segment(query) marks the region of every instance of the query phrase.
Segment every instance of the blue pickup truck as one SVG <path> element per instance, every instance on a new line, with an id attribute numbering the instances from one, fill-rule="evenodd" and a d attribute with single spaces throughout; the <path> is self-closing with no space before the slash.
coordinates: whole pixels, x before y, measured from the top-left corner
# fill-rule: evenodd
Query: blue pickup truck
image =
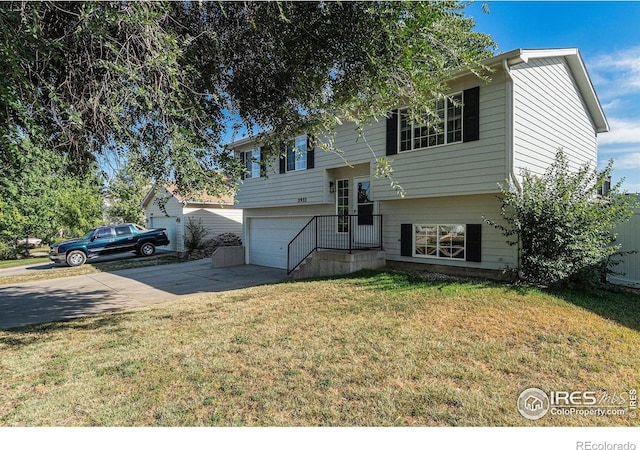
<path id="1" fill-rule="evenodd" d="M 158 246 L 168 245 L 170 242 L 167 236 L 165 228 L 147 229 L 135 224 L 127 223 L 97 227 L 91 230 L 82 238 L 63 241 L 52 245 L 49 258 L 56 263 L 64 263 L 72 267 L 83 265 L 87 259 L 99 256 L 119 253 L 134 252 L 144 256 L 150 256 L 154 254 Z"/>

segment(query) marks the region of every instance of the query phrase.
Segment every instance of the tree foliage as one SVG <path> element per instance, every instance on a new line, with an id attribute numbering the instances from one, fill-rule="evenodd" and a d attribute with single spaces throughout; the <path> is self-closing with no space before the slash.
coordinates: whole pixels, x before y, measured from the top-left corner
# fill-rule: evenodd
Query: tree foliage
<path id="1" fill-rule="evenodd" d="M 508 239 L 509 245 L 518 245 L 519 261 L 518 271 L 520 278 L 528 282 L 547 285 L 564 285 L 587 286 L 604 282 L 611 267 L 611 257 L 620 251 L 620 245 L 615 242 L 614 228 L 629 219 L 633 213 L 634 199 L 620 192 L 621 181 L 603 196 L 597 192 L 612 169 L 612 161 L 601 174 L 587 164 L 573 172 L 564 153 L 560 148 L 554 162 L 541 177 L 523 170 L 521 185 L 510 184 L 501 187 L 502 193 L 500 198 L 502 223 L 486 219 L 488 223 L 500 229 Z"/>
<path id="2" fill-rule="evenodd" d="M 17 251 L 14 242 L 18 239 L 34 236 L 49 242 L 62 230 L 72 234 L 84 233 L 86 229 L 96 224 L 102 217 L 101 177 L 96 169 L 83 176 L 69 174 L 67 157 L 59 153 L 38 147 L 27 137 L 21 137 L 11 142 L 0 154 L 0 171 L 3 175 L 0 179 L 0 240 L 11 247 L 13 252 Z"/>
<path id="3" fill-rule="evenodd" d="M 50 2 L 0 2 L 0 55 L 3 76 L 0 80 L 0 146 L 24 132 L 36 145 L 68 156 L 77 173 L 89 173 L 96 158 L 138 159 L 149 177 L 158 183 L 171 178 L 182 189 L 220 194 L 229 189 L 242 167 L 222 145 L 226 137 L 224 123 L 232 119 L 234 129 L 267 130 L 273 139 L 284 139 L 301 132 L 319 134 L 348 119 L 361 126 L 384 116 L 391 107 L 408 104 L 414 117 L 433 112 L 433 100 L 446 94 L 446 80 L 460 69 L 482 70 L 478 62 L 491 54 L 492 42 L 488 36 L 473 31 L 473 20 L 464 16 L 464 2 L 423 2 Z"/>
<path id="4" fill-rule="evenodd" d="M 109 182 L 107 193 L 107 197 L 109 202 L 106 212 L 111 222 L 136 223 L 143 223 L 144 217 L 144 210 L 141 205 L 145 196 L 151 187 L 151 181 L 137 167 L 134 163 L 131 162 L 123 168 L 119 170 L 116 174 Z"/>

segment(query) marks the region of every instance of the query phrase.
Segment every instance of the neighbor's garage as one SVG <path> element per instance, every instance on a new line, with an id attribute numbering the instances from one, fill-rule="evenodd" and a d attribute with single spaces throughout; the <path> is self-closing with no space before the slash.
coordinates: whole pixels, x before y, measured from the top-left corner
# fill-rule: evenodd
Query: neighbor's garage
<path id="1" fill-rule="evenodd" d="M 151 228 L 166 228 L 168 236 L 171 242 L 169 246 L 163 248 L 181 253 L 186 250 L 185 237 L 189 237 L 189 224 L 202 227 L 207 233 L 205 239 L 212 239 L 221 234 L 232 233 L 242 238 L 243 227 L 242 220 L 242 210 L 234 207 L 234 199 L 230 197 L 212 197 L 205 194 L 195 195 L 194 200 L 186 199 L 175 192 L 175 186 L 154 186 L 149 191 L 142 203 L 147 219 L 147 226 Z"/>
<path id="2" fill-rule="evenodd" d="M 166 228 L 166 232 L 168 237 L 171 243 L 167 246 L 162 247 L 162 249 L 173 251 L 176 251 L 177 247 L 177 225 L 178 225 L 176 216 L 163 217 L 153 216 L 149 218 L 149 228 Z"/>
<path id="3" fill-rule="evenodd" d="M 307 223 L 311 217 L 274 217 L 264 218 L 260 218 L 246 218 L 247 223 L 246 226 L 245 243 L 248 247 L 248 263 L 251 264 L 286 269 L 287 267 L 287 249 L 289 243 Z"/>

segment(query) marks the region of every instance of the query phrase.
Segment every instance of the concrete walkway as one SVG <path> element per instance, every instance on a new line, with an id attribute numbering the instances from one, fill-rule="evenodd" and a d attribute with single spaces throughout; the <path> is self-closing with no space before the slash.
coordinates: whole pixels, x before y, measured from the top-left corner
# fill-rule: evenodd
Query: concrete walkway
<path id="1" fill-rule="evenodd" d="M 282 281 L 287 278 L 285 270 L 249 265 L 212 269 L 210 258 L 189 262 L 62 278 L 11 285 L 0 286 L 0 329 L 7 329 L 15 327 L 85 316 L 99 313 L 143 306 L 171 300 L 187 295 L 202 293 L 220 292 Z"/>

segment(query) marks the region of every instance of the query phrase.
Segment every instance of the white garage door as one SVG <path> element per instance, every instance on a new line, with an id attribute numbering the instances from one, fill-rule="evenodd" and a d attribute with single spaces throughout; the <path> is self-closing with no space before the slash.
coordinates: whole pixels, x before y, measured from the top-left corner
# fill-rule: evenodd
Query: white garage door
<path id="1" fill-rule="evenodd" d="M 168 237 L 171 243 L 167 246 L 158 247 L 161 249 L 166 250 L 176 251 L 177 247 L 177 226 L 176 217 L 151 217 L 151 228 L 166 228 Z"/>
<path id="2" fill-rule="evenodd" d="M 289 243 L 307 223 L 311 217 L 296 217 L 292 218 L 286 217 L 280 218 L 248 218 L 248 226 L 249 264 L 259 265 L 287 269 L 287 248 Z"/>

